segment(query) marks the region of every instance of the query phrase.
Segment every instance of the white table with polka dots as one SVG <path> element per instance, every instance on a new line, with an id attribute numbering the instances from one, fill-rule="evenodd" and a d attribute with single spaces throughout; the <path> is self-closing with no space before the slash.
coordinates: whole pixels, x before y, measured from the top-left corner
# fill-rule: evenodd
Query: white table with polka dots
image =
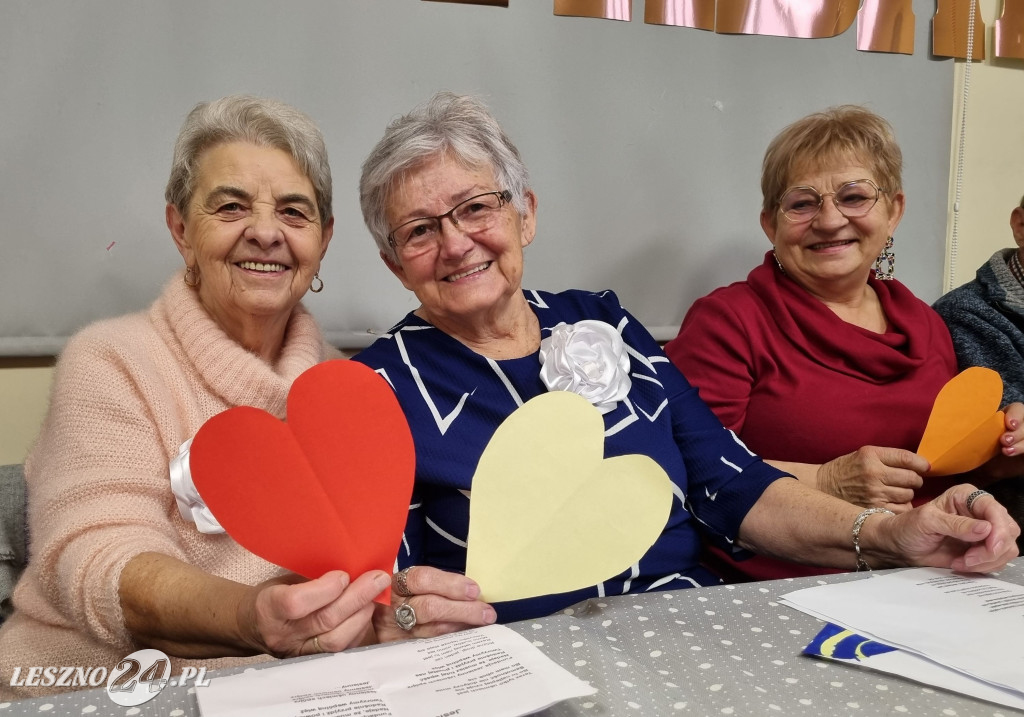
<path id="1" fill-rule="evenodd" d="M 592 599 L 551 617 L 509 625 L 559 664 L 600 690 L 596 695 L 565 701 L 541 713 L 550 717 L 586 715 L 774 715 L 868 715 L 940 717 L 1009 717 L 1023 712 L 855 666 L 802 656 L 801 652 L 823 626 L 821 621 L 778 603 L 779 595 L 819 584 L 871 578 L 867 572 Z M 135 708 L 118 707 L 102 689 L 0 704 L 0 717 L 58 715 L 198 717 L 194 688 L 168 687 L 150 702 Z M 1018 559 L 997 577 L 1024 585 L 1024 559 Z M 241 669 L 210 674 L 233 674 Z"/>

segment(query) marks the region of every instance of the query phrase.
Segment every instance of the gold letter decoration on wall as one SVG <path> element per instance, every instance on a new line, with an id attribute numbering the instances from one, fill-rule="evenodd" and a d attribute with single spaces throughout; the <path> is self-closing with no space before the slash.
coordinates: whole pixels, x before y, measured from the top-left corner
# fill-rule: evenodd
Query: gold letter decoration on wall
<path id="1" fill-rule="evenodd" d="M 932 51 L 933 55 L 966 59 L 967 53 L 969 23 L 968 19 L 971 0 L 938 0 L 938 7 L 933 19 L 933 46 Z M 985 26 L 980 17 L 980 1 L 976 1 L 973 28 L 973 44 L 972 61 L 979 61 L 985 59 Z"/>

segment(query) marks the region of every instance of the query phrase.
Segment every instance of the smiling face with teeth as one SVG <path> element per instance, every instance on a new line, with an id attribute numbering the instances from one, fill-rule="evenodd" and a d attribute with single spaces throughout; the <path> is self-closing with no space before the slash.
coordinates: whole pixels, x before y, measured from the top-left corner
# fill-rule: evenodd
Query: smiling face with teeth
<path id="1" fill-rule="evenodd" d="M 789 221 L 777 208 L 772 213 L 761 212 L 761 225 L 775 249 L 776 254 L 787 275 L 811 293 L 825 301 L 848 301 L 869 290 L 867 283 L 870 271 L 889 237 L 893 235 L 902 217 L 904 209 L 904 196 L 901 191 L 894 194 L 881 192 L 877 202 L 865 216 L 849 218 L 840 213 L 830 196 L 824 198 L 819 212 L 811 221 L 803 223 Z M 864 162 L 850 157 L 847 162 L 832 167 L 805 167 L 796 172 L 787 186 L 811 186 L 822 194 L 833 192 L 847 182 L 869 178 L 877 185 L 884 188 Z"/>
<path id="2" fill-rule="evenodd" d="M 399 255 L 397 264 L 382 254 L 385 262 L 406 288 L 414 292 L 421 303 L 418 315 L 456 337 L 500 332 L 511 323 L 532 314 L 522 295 L 523 249 L 532 242 L 535 230 L 535 196 L 527 192 L 527 213 L 521 216 L 510 204 L 503 205 L 498 223 L 487 231 L 469 234 L 446 218 L 441 222 L 442 230 L 438 243 L 426 252 L 406 259 Z M 469 168 L 446 155 L 433 157 L 404 173 L 394 188 L 387 212 L 389 226 L 394 227 L 413 219 L 441 215 L 463 200 L 482 193 L 501 190 L 490 167 Z"/>
<path id="3" fill-rule="evenodd" d="M 186 216 L 168 204 L 165 219 L 186 265 L 197 269 L 199 300 L 218 324 L 237 341 L 269 359 L 275 358 L 292 310 L 310 287 L 332 235 L 333 223 L 321 228 L 313 185 L 286 151 L 242 142 L 232 142 L 213 146 L 203 152 L 198 163 L 198 176 Z"/>

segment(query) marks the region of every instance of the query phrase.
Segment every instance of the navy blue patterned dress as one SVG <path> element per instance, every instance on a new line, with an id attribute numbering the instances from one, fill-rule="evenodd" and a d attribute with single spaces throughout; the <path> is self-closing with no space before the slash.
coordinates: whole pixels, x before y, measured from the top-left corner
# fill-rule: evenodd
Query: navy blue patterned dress
<path id="1" fill-rule="evenodd" d="M 769 483 L 784 475 L 752 454 L 731 432 L 725 429 L 669 360 L 647 330 L 621 306 L 613 292 L 595 293 L 573 290 L 555 294 L 528 290 L 524 295 L 538 318 L 543 339 L 561 322 L 571 324 L 584 319 L 604 321 L 617 329 L 628 349 L 632 387 L 627 398 L 605 415 L 605 457 L 639 453 L 653 458 L 673 480 L 675 497 L 668 522 L 658 541 L 630 570 L 598 585 L 569 593 L 495 604 L 501 623 L 549 614 L 589 597 L 717 584 L 720 580 L 697 563 L 702 535 L 726 547 L 734 540 L 742 520 Z M 496 428 L 513 410 L 547 389 L 541 380 L 539 352 L 525 357 L 498 361 L 480 355 L 412 313 L 354 359 L 372 367 L 392 385 L 411 427 L 416 450 L 416 482 L 408 521 L 397 565 L 427 565 L 462 572 L 465 567 L 471 483 L 479 459 Z"/>

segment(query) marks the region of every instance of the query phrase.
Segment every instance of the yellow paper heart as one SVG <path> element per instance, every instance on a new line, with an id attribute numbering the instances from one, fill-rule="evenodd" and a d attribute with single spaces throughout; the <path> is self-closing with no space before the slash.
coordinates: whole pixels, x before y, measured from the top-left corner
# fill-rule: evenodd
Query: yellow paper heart
<path id="1" fill-rule="evenodd" d="M 987 368 L 973 367 L 965 370 L 946 383 L 936 398 L 917 452 L 931 462 L 931 468 L 927 476 L 942 476 L 962 473 L 978 467 L 994 456 L 999 451 L 999 438 L 1005 430 L 1004 412 L 998 410 L 1002 398 L 1003 386 L 999 373 Z"/>
<path id="2" fill-rule="evenodd" d="M 604 431 L 602 416 L 588 401 L 575 393 L 556 391 L 536 396 L 507 417 L 496 431 L 480 459 L 472 484 L 466 573 L 481 586 L 481 600 L 496 602 L 561 593 L 595 585 L 620 573 L 639 560 L 656 541 L 667 522 L 672 502 L 672 485 L 665 471 L 649 456 L 629 455 L 603 459 Z"/>

